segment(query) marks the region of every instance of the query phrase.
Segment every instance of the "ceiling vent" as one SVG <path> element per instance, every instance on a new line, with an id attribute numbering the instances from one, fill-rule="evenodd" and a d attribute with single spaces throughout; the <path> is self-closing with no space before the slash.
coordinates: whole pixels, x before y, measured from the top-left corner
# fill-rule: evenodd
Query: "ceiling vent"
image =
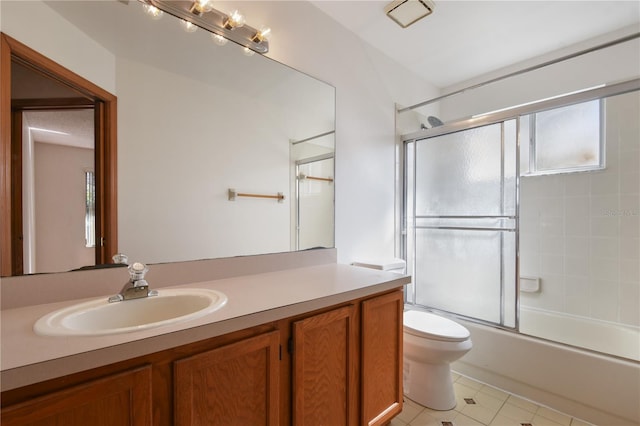
<path id="1" fill-rule="evenodd" d="M 435 6 L 434 2 L 430 0 L 395 0 L 385 7 L 385 13 L 394 21 L 402 27 L 405 28 L 419 20 L 431 14 Z"/>

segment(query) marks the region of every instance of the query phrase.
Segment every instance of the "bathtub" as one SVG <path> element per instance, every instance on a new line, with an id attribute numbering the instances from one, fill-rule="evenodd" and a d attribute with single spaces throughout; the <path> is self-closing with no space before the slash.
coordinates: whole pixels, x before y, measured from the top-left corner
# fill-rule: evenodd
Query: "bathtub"
<path id="1" fill-rule="evenodd" d="M 616 323 L 555 312 L 548 311 L 532 307 L 520 306 L 520 329 L 521 333 L 592 350 L 634 360 L 640 362 L 640 327 L 627 326 Z"/>
<path id="2" fill-rule="evenodd" d="M 629 359 L 623 359 L 549 341 L 510 331 L 462 320 L 456 320 L 469 329 L 473 343 L 473 349 L 451 366 L 453 370 L 482 382 L 600 426 L 619 426 L 640 425 L 640 411 L 638 405 L 640 398 L 640 363 Z"/>

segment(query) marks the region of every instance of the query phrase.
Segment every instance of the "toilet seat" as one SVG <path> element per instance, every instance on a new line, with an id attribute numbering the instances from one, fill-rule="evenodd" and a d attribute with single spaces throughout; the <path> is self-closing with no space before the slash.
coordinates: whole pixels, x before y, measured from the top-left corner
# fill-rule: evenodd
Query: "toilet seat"
<path id="1" fill-rule="evenodd" d="M 428 339 L 441 341 L 458 342 L 464 341 L 470 337 L 469 331 L 461 325 L 449 319 L 431 313 L 420 311 L 410 310 L 404 312 L 403 326 L 404 332 Z"/>

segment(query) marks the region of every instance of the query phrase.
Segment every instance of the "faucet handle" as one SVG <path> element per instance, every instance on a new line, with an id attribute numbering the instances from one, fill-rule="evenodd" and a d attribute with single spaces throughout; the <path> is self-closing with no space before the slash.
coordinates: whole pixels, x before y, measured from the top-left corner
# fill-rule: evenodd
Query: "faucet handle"
<path id="1" fill-rule="evenodd" d="M 132 281 L 137 281 L 144 280 L 144 277 L 148 270 L 148 267 L 144 264 L 140 262 L 133 262 L 135 263 L 131 264 L 128 268 L 130 276 Z"/>
<path id="2" fill-rule="evenodd" d="M 112 259 L 113 263 L 118 264 L 123 264 L 127 265 L 128 263 L 128 257 L 126 254 L 122 253 L 118 253 L 113 256 L 112 255 Z"/>

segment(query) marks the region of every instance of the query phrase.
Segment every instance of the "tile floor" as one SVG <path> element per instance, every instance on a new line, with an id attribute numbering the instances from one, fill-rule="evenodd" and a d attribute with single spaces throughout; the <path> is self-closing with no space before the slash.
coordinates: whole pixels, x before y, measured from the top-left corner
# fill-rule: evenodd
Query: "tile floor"
<path id="1" fill-rule="evenodd" d="M 453 410 L 445 411 L 437 411 L 426 408 L 405 397 L 403 412 L 391 422 L 390 426 L 586 426 L 590 424 L 516 396 L 457 374 L 453 373 L 454 387 L 456 395 L 457 405 Z"/>

